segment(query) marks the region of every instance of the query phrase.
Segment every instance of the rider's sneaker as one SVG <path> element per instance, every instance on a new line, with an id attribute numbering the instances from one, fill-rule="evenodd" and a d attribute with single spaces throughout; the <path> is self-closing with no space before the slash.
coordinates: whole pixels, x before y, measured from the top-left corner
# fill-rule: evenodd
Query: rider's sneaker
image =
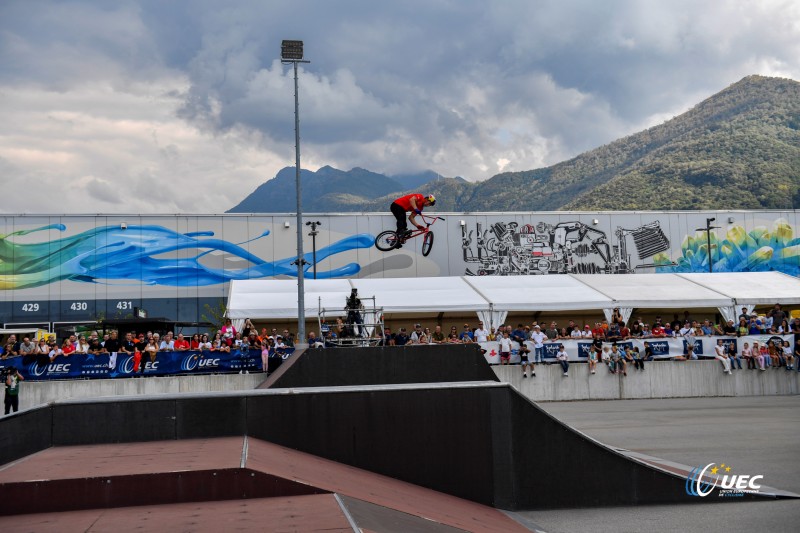
<path id="1" fill-rule="evenodd" d="M 401 238 L 406 239 L 412 235 L 413 233 L 413 231 L 411 230 L 407 230 L 402 234 Z"/>

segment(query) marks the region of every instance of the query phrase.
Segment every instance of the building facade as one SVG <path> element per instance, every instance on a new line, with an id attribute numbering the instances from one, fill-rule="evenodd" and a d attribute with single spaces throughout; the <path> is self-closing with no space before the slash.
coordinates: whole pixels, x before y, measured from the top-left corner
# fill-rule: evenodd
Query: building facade
<path id="1" fill-rule="evenodd" d="M 320 222 L 313 240 L 308 226 L 303 226 L 306 278 L 387 277 L 405 278 L 465 275 L 542 275 L 569 273 L 709 272 L 708 242 L 711 246 L 711 269 L 726 272 L 776 270 L 795 276 L 800 275 L 800 245 L 798 211 L 723 211 L 715 212 L 596 212 L 436 213 L 444 218 L 433 225 L 435 239 L 430 255 L 421 255 L 421 238 L 414 239 L 401 249 L 383 253 L 374 247 L 374 239 L 381 231 L 395 227 L 391 214 L 306 214 L 304 221 Z M 224 304 L 229 280 L 238 279 L 296 278 L 296 228 L 294 214 L 237 215 L 120 215 L 0 216 L 0 315 L 4 326 L 41 324 L 47 326 L 106 318 L 131 318 L 135 309 L 145 309 L 149 315 L 185 321 L 202 321 Z"/>

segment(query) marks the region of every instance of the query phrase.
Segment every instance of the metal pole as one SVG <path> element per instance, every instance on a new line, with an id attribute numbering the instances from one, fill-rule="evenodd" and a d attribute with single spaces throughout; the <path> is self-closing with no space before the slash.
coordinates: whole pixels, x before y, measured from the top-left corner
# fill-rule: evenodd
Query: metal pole
<path id="1" fill-rule="evenodd" d="M 709 260 L 709 273 L 713 273 L 713 256 L 711 248 L 710 233 L 710 221 L 711 220 L 707 219 L 707 226 L 706 230 L 707 236 L 707 245 Z"/>
<path id="2" fill-rule="evenodd" d="M 298 305 L 298 337 L 295 341 L 295 346 L 306 344 L 305 323 L 304 292 L 304 265 L 301 193 L 300 139 L 299 132 L 299 107 L 298 84 L 298 72 L 297 61 L 293 62 L 294 69 L 295 109 L 295 135 L 296 157 L 296 198 L 297 204 L 296 208 L 297 240 L 297 251 Z"/>
<path id="3" fill-rule="evenodd" d="M 316 247 L 316 238 L 317 232 L 313 230 L 312 234 L 312 238 L 313 260 L 313 277 L 316 281 L 317 277 L 317 270 Z"/>

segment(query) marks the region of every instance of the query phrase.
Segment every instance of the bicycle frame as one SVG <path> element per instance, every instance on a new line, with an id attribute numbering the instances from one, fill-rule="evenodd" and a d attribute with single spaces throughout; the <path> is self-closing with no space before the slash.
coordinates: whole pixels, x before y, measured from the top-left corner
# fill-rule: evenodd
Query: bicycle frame
<path id="1" fill-rule="evenodd" d="M 403 240 L 404 242 L 421 235 L 427 234 L 430 230 L 431 226 L 438 220 L 445 220 L 441 217 L 437 216 L 428 216 L 422 214 L 418 215 L 427 226 L 423 229 L 415 228 L 410 235 Z"/>

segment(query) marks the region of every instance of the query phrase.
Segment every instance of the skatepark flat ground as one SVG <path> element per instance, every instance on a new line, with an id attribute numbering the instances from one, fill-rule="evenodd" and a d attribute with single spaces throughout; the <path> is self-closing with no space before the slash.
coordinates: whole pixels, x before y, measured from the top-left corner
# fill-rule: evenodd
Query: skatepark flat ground
<path id="1" fill-rule="evenodd" d="M 538 405 L 557 418 L 605 444 L 691 466 L 713 463 L 730 465 L 733 473 L 764 476 L 762 484 L 800 494 L 800 396 L 772 396 L 767 397 L 699 398 L 564 402 L 542 403 Z M 795 532 L 800 528 L 800 499 L 791 500 L 602 508 L 522 512 L 518 517 L 546 532 L 644 532 L 651 533 L 680 531 L 727 532 Z M 546 460 L 547 450 L 538 450 L 535 443 L 531 443 L 530 451 Z"/>

